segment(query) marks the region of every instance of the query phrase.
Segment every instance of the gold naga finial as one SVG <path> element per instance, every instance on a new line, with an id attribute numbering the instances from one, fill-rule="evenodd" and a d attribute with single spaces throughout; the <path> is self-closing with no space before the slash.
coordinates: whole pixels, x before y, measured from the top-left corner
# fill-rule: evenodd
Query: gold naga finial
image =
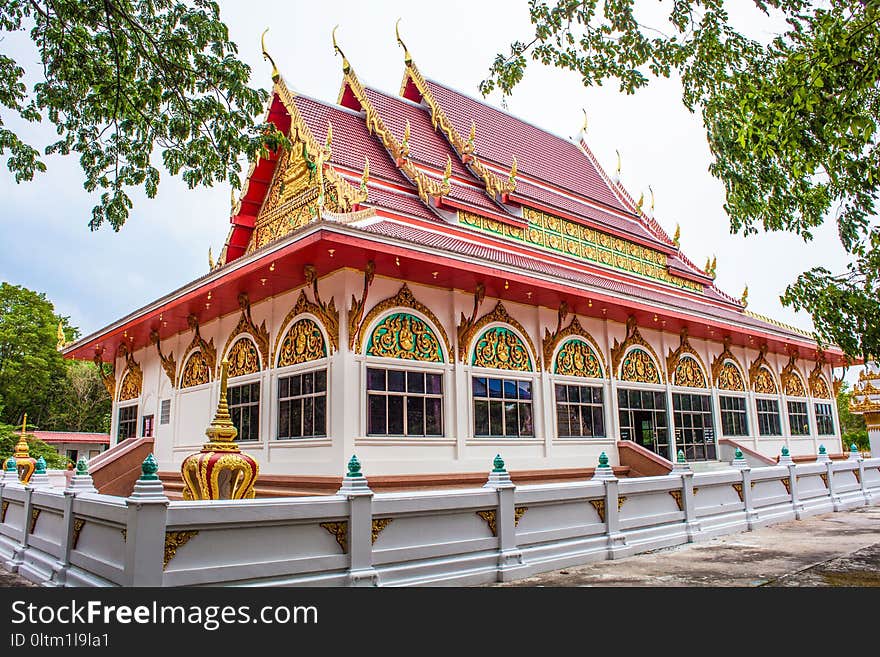
<path id="1" fill-rule="evenodd" d="M 514 155 L 512 159 L 512 163 L 508 179 L 508 185 L 515 185 L 516 178 L 518 174 L 517 157 Z"/>
<path id="2" fill-rule="evenodd" d="M 638 200 L 636 203 L 636 207 L 640 212 L 642 209 L 642 207 L 644 203 L 644 194 L 642 191 Z"/>
<path id="3" fill-rule="evenodd" d="M 335 34 L 339 26 L 338 23 L 333 29 L 331 34 L 334 50 L 334 52 L 342 57 L 343 63 L 343 72 L 347 74 L 350 70 L 351 66 L 345 55 L 341 49 L 338 45 Z"/>
<path id="4" fill-rule="evenodd" d="M 740 299 L 740 303 L 745 307 L 747 307 L 748 303 L 748 299 L 749 289 L 748 284 L 746 284 L 743 291 L 742 295 Z"/>
<path id="5" fill-rule="evenodd" d="M 711 275 L 711 258 L 707 256 L 706 264 L 705 264 L 704 268 L 704 272 L 710 275 Z"/>
<path id="6" fill-rule="evenodd" d="M 649 188 L 650 196 L 650 211 L 653 213 L 655 206 L 655 196 L 651 184 L 647 187 Z"/>
<path id="7" fill-rule="evenodd" d="M 444 170 L 443 183 L 444 187 L 449 186 L 451 177 L 452 165 L 451 158 L 448 153 L 446 165 Z"/>
<path id="8" fill-rule="evenodd" d="M 56 347 L 59 351 L 63 349 L 67 344 L 63 328 L 63 322 L 59 321 L 57 329 L 57 343 Z"/>
<path id="9" fill-rule="evenodd" d="M 332 123 L 328 118 L 327 134 L 326 132 L 325 146 L 327 150 L 330 150 L 332 142 L 333 135 L 332 134 Z"/>
<path id="10" fill-rule="evenodd" d="M 714 277 L 716 273 L 717 261 L 717 257 L 713 256 L 711 264 L 711 273 L 713 277 Z"/>
<path id="11" fill-rule="evenodd" d="M 369 180 L 369 161 L 367 156 L 365 156 L 365 163 L 363 173 L 361 179 L 360 186 L 360 190 L 362 194 L 367 194 L 367 184 Z"/>
<path id="12" fill-rule="evenodd" d="M 270 28 L 266 28 L 262 34 L 261 39 L 261 44 L 262 52 L 264 59 L 269 61 L 272 66 L 272 71 L 271 75 L 273 82 L 277 82 L 280 78 L 280 74 L 278 69 L 273 59 L 267 51 L 265 43 L 265 36 L 269 29 Z"/>
<path id="13" fill-rule="evenodd" d="M 582 108 L 583 116 L 583 122 L 581 130 L 582 133 L 586 133 L 588 128 L 588 116 L 586 111 L 585 108 Z"/>
<path id="14" fill-rule="evenodd" d="M 469 138 L 468 142 L 471 147 L 475 147 L 475 143 L 476 127 L 475 120 L 472 119 L 472 124 L 470 129 Z"/>
<path id="15" fill-rule="evenodd" d="M 403 18 L 398 18 L 395 24 L 395 33 L 398 45 L 404 49 L 404 56 L 405 64 L 409 65 L 412 61 L 412 58 L 407 48 L 400 35 L 399 30 L 399 24 Z"/>
<path id="16" fill-rule="evenodd" d="M 409 142 L 411 134 L 411 128 L 409 120 L 407 118 L 405 125 L 402 142 L 401 143 L 401 157 L 404 159 L 408 157 L 410 151 L 410 147 Z"/>
<path id="17" fill-rule="evenodd" d="M 680 240 L 681 232 L 680 225 L 678 222 L 676 225 L 676 229 L 674 234 L 673 241 L 676 247 L 680 247 Z"/>
<path id="18" fill-rule="evenodd" d="M 618 178 L 619 177 L 621 172 L 621 156 L 619 150 L 615 149 L 615 151 L 617 155 L 617 161 L 615 174 Z"/>

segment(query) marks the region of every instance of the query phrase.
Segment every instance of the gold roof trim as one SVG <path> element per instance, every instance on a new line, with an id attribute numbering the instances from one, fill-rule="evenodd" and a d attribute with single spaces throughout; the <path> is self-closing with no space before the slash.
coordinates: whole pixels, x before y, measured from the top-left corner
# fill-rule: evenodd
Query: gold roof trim
<path id="1" fill-rule="evenodd" d="M 793 326 L 773 319 L 769 317 L 747 310 L 743 310 L 743 314 L 768 323 L 792 332 L 802 335 L 811 339 L 815 339 L 815 335 L 802 329 Z"/>
<path id="2" fill-rule="evenodd" d="M 476 127 L 472 122 L 470 139 L 463 138 L 455 129 L 440 107 L 430 90 L 425 79 L 416 66 L 408 50 L 400 37 L 396 27 L 398 44 L 405 50 L 405 64 L 407 69 L 402 82 L 400 92 L 402 96 L 406 86 L 407 79 L 411 79 L 431 111 L 431 117 L 434 128 L 441 130 L 465 166 L 484 183 L 487 192 L 493 199 L 503 193 L 513 193 L 516 188 L 516 176 L 514 172 L 506 180 L 498 177 L 483 164 L 475 154 L 474 138 Z"/>

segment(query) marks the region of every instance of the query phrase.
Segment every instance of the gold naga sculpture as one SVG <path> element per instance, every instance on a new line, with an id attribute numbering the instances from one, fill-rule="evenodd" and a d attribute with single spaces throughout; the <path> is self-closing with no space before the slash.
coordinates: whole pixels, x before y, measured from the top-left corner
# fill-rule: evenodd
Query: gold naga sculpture
<path id="1" fill-rule="evenodd" d="M 206 430 L 209 440 L 198 453 L 189 455 L 182 463 L 181 473 L 185 486 L 183 497 L 187 500 L 209 500 L 246 499 L 255 497 L 255 485 L 259 472 L 259 466 L 255 459 L 241 451 L 235 440 L 238 432 L 231 420 L 227 402 L 227 388 L 229 361 L 224 359 L 221 365 L 220 397 L 216 413 L 213 420 Z"/>

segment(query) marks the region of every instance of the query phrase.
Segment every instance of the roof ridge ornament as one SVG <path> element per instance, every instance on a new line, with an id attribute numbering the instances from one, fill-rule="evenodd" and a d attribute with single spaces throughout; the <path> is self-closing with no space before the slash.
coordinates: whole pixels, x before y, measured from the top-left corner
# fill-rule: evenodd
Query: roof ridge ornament
<path id="1" fill-rule="evenodd" d="M 343 73 L 348 74 L 351 69 L 351 66 L 347 58 L 344 53 L 338 45 L 335 34 L 339 26 L 337 23 L 334 27 L 331 33 L 332 41 L 335 54 L 341 55 L 343 62 Z"/>
<path id="2" fill-rule="evenodd" d="M 266 48 L 265 41 L 265 35 L 269 30 L 268 26 L 261 35 L 261 47 L 264 60 L 268 60 L 272 66 L 272 70 L 271 77 L 273 81 L 277 83 L 281 77 L 278 69 L 273 59 L 269 54 Z"/>
<path id="3" fill-rule="evenodd" d="M 404 50 L 404 62 L 408 65 L 412 62 L 412 58 L 409 52 L 407 47 L 403 41 L 400 35 L 399 30 L 399 24 L 403 18 L 398 18 L 395 24 L 395 31 L 396 39 L 398 43 Z"/>

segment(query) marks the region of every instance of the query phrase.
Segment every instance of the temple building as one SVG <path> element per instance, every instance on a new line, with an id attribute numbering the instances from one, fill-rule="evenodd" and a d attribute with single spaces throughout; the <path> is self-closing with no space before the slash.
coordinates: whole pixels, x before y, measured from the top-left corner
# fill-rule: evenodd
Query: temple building
<path id="1" fill-rule="evenodd" d="M 845 361 L 839 348 L 819 348 L 813 335 L 747 311 L 745 303 L 714 286 L 714 264 L 696 267 L 645 206 L 599 165 L 582 132 L 578 141 L 564 139 L 421 74 L 405 45 L 401 88 L 396 95 L 365 86 L 334 40 L 342 65 L 341 87 L 335 104 L 292 92 L 272 62 L 274 87 L 267 119 L 289 136 L 292 146 L 255 163 L 232 210 L 225 248 L 208 273 L 64 349 L 66 357 L 96 361 L 113 400 L 112 442 L 150 437 L 162 474 L 179 473 L 184 457 L 199 450 L 217 404 L 221 360 L 229 360 L 229 407 L 241 449 L 259 462 L 261 477 L 298 480 L 340 477 L 346 460 L 355 453 L 371 476 L 413 480 L 476 473 L 482 482 L 491 459 L 500 452 L 514 475 L 576 473 L 594 465 L 603 450 L 618 467 L 625 446 L 665 462 L 682 451 L 689 462 L 722 460 L 724 444 L 775 459 L 784 445 L 795 455 L 842 451 L 831 370 Z"/>

